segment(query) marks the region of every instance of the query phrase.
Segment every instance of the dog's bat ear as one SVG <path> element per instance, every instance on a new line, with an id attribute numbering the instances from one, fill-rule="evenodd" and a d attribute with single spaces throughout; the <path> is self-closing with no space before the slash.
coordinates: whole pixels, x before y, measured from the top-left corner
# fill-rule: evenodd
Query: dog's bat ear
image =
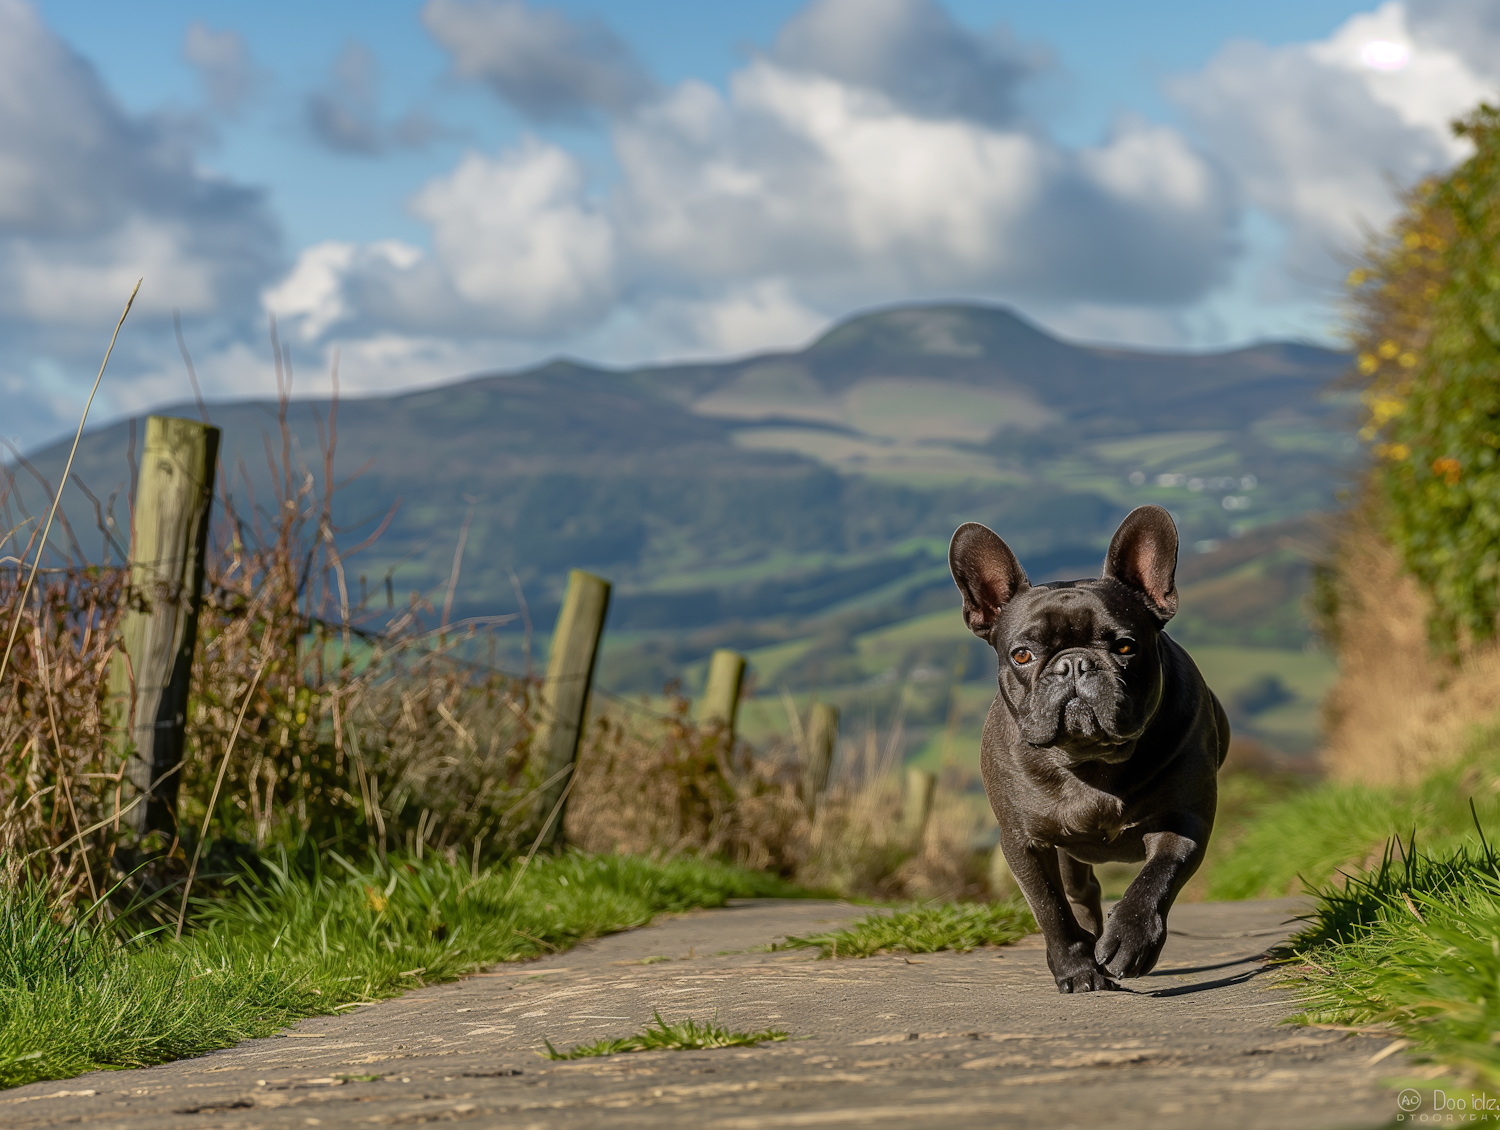
<path id="1" fill-rule="evenodd" d="M 949 559 L 951 573 L 962 595 L 964 617 L 968 626 L 976 635 L 988 640 L 1005 604 L 1029 587 L 1029 581 L 1013 552 L 995 533 L 979 523 L 967 523 L 958 528 L 950 542 Z"/>
<path id="2" fill-rule="evenodd" d="M 1163 507 L 1144 504 L 1128 515 L 1115 533 L 1106 555 L 1103 575 L 1118 580 L 1140 592 L 1150 608 L 1164 624 L 1174 616 L 1179 605 L 1175 584 L 1175 570 L 1178 552 L 1178 534 L 1171 516 Z"/>

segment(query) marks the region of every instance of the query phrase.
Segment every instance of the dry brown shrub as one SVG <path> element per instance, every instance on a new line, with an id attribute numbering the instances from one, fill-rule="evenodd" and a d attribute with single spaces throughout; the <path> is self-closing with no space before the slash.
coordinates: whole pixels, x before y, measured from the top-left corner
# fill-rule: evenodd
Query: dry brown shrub
<path id="1" fill-rule="evenodd" d="M 982 821 L 961 793 L 966 781 L 943 782 L 957 787 L 940 790 L 924 835 L 917 843 L 901 827 L 902 794 L 896 759 L 900 734 L 882 744 L 872 729 L 861 743 L 843 742 L 828 787 L 810 808 L 801 791 L 806 756 L 793 740 L 783 740 L 756 754 L 740 742 L 730 755 L 719 727 L 697 727 L 688 719 L 689 701 L 673 694 L 666 715 L 615 706 L 600 712 L 593 720 L 580 752 L 578 777 L 566 815 L 566 839 L 584 850 L 668 856 L 682 853 L 714 855 L 751 868 L 774 871 L 812 889 L 896 899 L 979 897 L 986 892 L 983 857 L 970 846 Z"/>
<path id="2" fill-rule="evenodd" d="M 688 717 L 690 702 L 673 687 L 668 687 L 668 712 L 660 713 L 645 705 L 635 710 L 624 704 L 594 712 L 580 744 L 578 763 L 565 819 L 565 839 L 588 851 L 676 854 L 687 853 L 726 854 L 740 838 L 736 824 L 745 813 L 738 809 L 740 775 L 729 762 L 737 754 L 745 766 L 751 761 L 747 747 L 726 750 L 722 727 L 697 727 Z"/>
<path id="3" fill-rule="evenodd" d="M 1338 646 L 1339 678 L 1324 703 L 1326 741 L 1323 758 L 1328 773 L 1337 779 L 1375 784 L 1399 784 L 1417 781 L 1433 768 L 1456 760 L 1462 753 L 1473 725 L 1493 719 L 1500 707 L 1500 645 L 1462 646 L 1456 663 L 1433 653 L 1428 641 L 1429 601 L 1416 580 L 1402 566 L 1396 553 L 1380 533 L 1373 502 L 1366 500 L 1347 515 L 1331 572 L 1328 628 Z"/>
<path id="4" fill-rule="evenodd" d="M 420 600 L 373 634 L 358 629 L 365 612 L 341 602 L 341 562 L 325 499 L 314 499 L 305 485 L 278 510 L 283 517 L 274 538 L 252 540 L 243 523 L 231 521 L 209 568 L 210 591 L 201 619 L 182 817 L 196 824 L 222 763 L 226 781 L 216 818 L 222 829 L 255 846 L 305 837 L 362 841 L 378 853 L 397 848 L 492 854 L 508 850 L 533 814 L 517 801 L 535 787 L 526 770 L 536 711 L 536 683 L 494 671 L 467 658 L 483 635 L 478 625 L 428 627 Z M 246 721 L 231 751 L 228 744 L 241 709 Z"/>

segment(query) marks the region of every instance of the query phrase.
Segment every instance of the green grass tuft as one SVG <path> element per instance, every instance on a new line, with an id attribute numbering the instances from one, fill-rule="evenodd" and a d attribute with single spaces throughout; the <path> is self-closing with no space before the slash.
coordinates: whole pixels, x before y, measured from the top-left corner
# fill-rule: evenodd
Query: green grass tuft
<path id="1" fill-rule="evenodd" d="M 713 1022 L 700 1023 L 691 1018 L 669 1024 L 664 1021 L 659 1012 L 653 1011 L 654 1025 L 648 1024 L 640 1034 L 615 1039 L 603 1039 L 592 1044 L 578 1045 L 564 1052 L 558 1051 L 549 1040 L 543 1040 L 547 1051 L 539 1053 L 552 1060 L 570 1060 L 641 1051 L 664 1050 L 694 1050 L 757 1046 L 761 1043 L 783 1041 L 788 1038 L 788 1032 L 770 1029 L 754 1033 L 731 1032 Z"/>
<path id="2" fill-rule="evenodd" d="M 1025 903 L 1018 898 L 992 904 L 963 904 L 919 905 L 889 913 L 873 913 L 851 926 L 823 933 L 789 937 L 774 948 L 818 948 L 820 958 L 867 957 L 884 952 L 917 954 L 948 950 L 967 952 L 981 945 L 1006 945 L 1036 931 L 1036 925 Z"/>
<path id="3" fill-rule="evenodd" d="M 59 922 L 37 892 L 0 896 L 0 1087 L 68 1077 L 93 1069 L 143 1066 L 198 1054 L 273 1032 L 302 1017 L 333 1012 L 353 1002 L 384 998 L 426 983 L 449 980 L 496 962 L 519 961 L 565 950 L 580 941 L 647 923 L 659 913 L 724 905 L 728 898 L 798 894 L 780 879 L 707 861 L 682 859 L 661 863 L 636 858 L 572 855 L 535 859 L 516 886 L 513 865 L 473 877 L 467 869 L 434 858 L 356 865 L 335 856 L 312 873 L 273 863 L 264 878 L 241 877 L 229 898 L 198 904 L 194 930 L 179 943 L 161 937 L 123 943 L 108 933 Z"/>

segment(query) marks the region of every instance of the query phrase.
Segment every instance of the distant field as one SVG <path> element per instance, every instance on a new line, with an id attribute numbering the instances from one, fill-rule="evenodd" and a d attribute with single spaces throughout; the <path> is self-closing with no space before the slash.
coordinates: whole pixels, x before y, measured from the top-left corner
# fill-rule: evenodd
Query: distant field
<path id="1" fill-rule="evenodd" d="M 754 427 L 736 431 L 735 444 L 754 451 L 786 451 L 816 459 L 846 473 L 878 475 L 925 485 L 935 477 L 942 481 L 970 479 L 995 483 L 1025 481 L 1025 477 L 996 467 L 992 461 L 981 454 L 962 451 L 928 441 L 901 441 L 807 428 Z"/>
<path id="2" fill-rule="evenodd" d="M 1177 432 L 1143 435 L 1096 444 L 1093 449 L 1100 458 L 1112 463 L 1129 464 L 1133 467 L 1152 468 L 1170 464 L 1175 472 L 1178 463 L 1220 446 L 1231 438 L 1231 433 L 1218 431 L 1205 432 Z"/>

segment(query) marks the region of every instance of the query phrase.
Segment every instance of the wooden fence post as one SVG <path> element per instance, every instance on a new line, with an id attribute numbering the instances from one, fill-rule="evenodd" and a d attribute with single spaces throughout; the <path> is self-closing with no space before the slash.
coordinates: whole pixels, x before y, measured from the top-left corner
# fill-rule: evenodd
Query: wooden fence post
<path id="1" fill-rule="evenodd" d="M 709 664 L 704 696 L 699 713 L 699 723 L 706 725 L 716 722 L 724 727 L 723 749 L 732 751 L 735 739 L 737 714 L 746 666 L 745 656 L 728 649 L 718 649 L 713 652 Z"/>
<path id="2" fill-rule="evenodd" d="M 907 769 L 902 821 L 902 828 L 913 841 L 919 844 L 924 837 L 933 802 L 936 780 L 934 773 L 915 767 Z"/>
<path id="3" fill-rule="evenodd" d="M 807 728 L 807 762 L 804 774 L 803 793 L 809 816 L 814 814 L 818 797 L 826 788 L 838 734 L 839 714 L 838 708 L 830 704 L 819 702 L 812 705 Z"/>
<path id="4" fill-rule="evenodd" d="M 543 718 L 533 739 L 533 747 L 542 755 L 541 780 L 557 778 L 544 792 L 539 803 L 542 820 L 552 819 L 541 840 L 547 846 L 561 841 L 564 816 L 561 805 L 572 774 L 563 771 L 575 766 L 587 708 L 590 688 L 611 591 L 610 582 L 580 570 L 572 570 L 553 636 L 543 691 Z"/>
<path id="5" fill-rule="evenodd" d="M 121 617 L 122 648 L 113 657 L 108 684 L 117 720 L 115 747 L 127 759 L 125 776 L 139 800 L 126 816 L 126 823 L 139 834 L 159 831 L 170 837 L 176 833 L 176 816 L 189 687 L 204 581 L 206 551 L 220 435 L 219 428 L 184 419 L 150 416 L 147 421 L 133 516 L 126 612 Z"/>

